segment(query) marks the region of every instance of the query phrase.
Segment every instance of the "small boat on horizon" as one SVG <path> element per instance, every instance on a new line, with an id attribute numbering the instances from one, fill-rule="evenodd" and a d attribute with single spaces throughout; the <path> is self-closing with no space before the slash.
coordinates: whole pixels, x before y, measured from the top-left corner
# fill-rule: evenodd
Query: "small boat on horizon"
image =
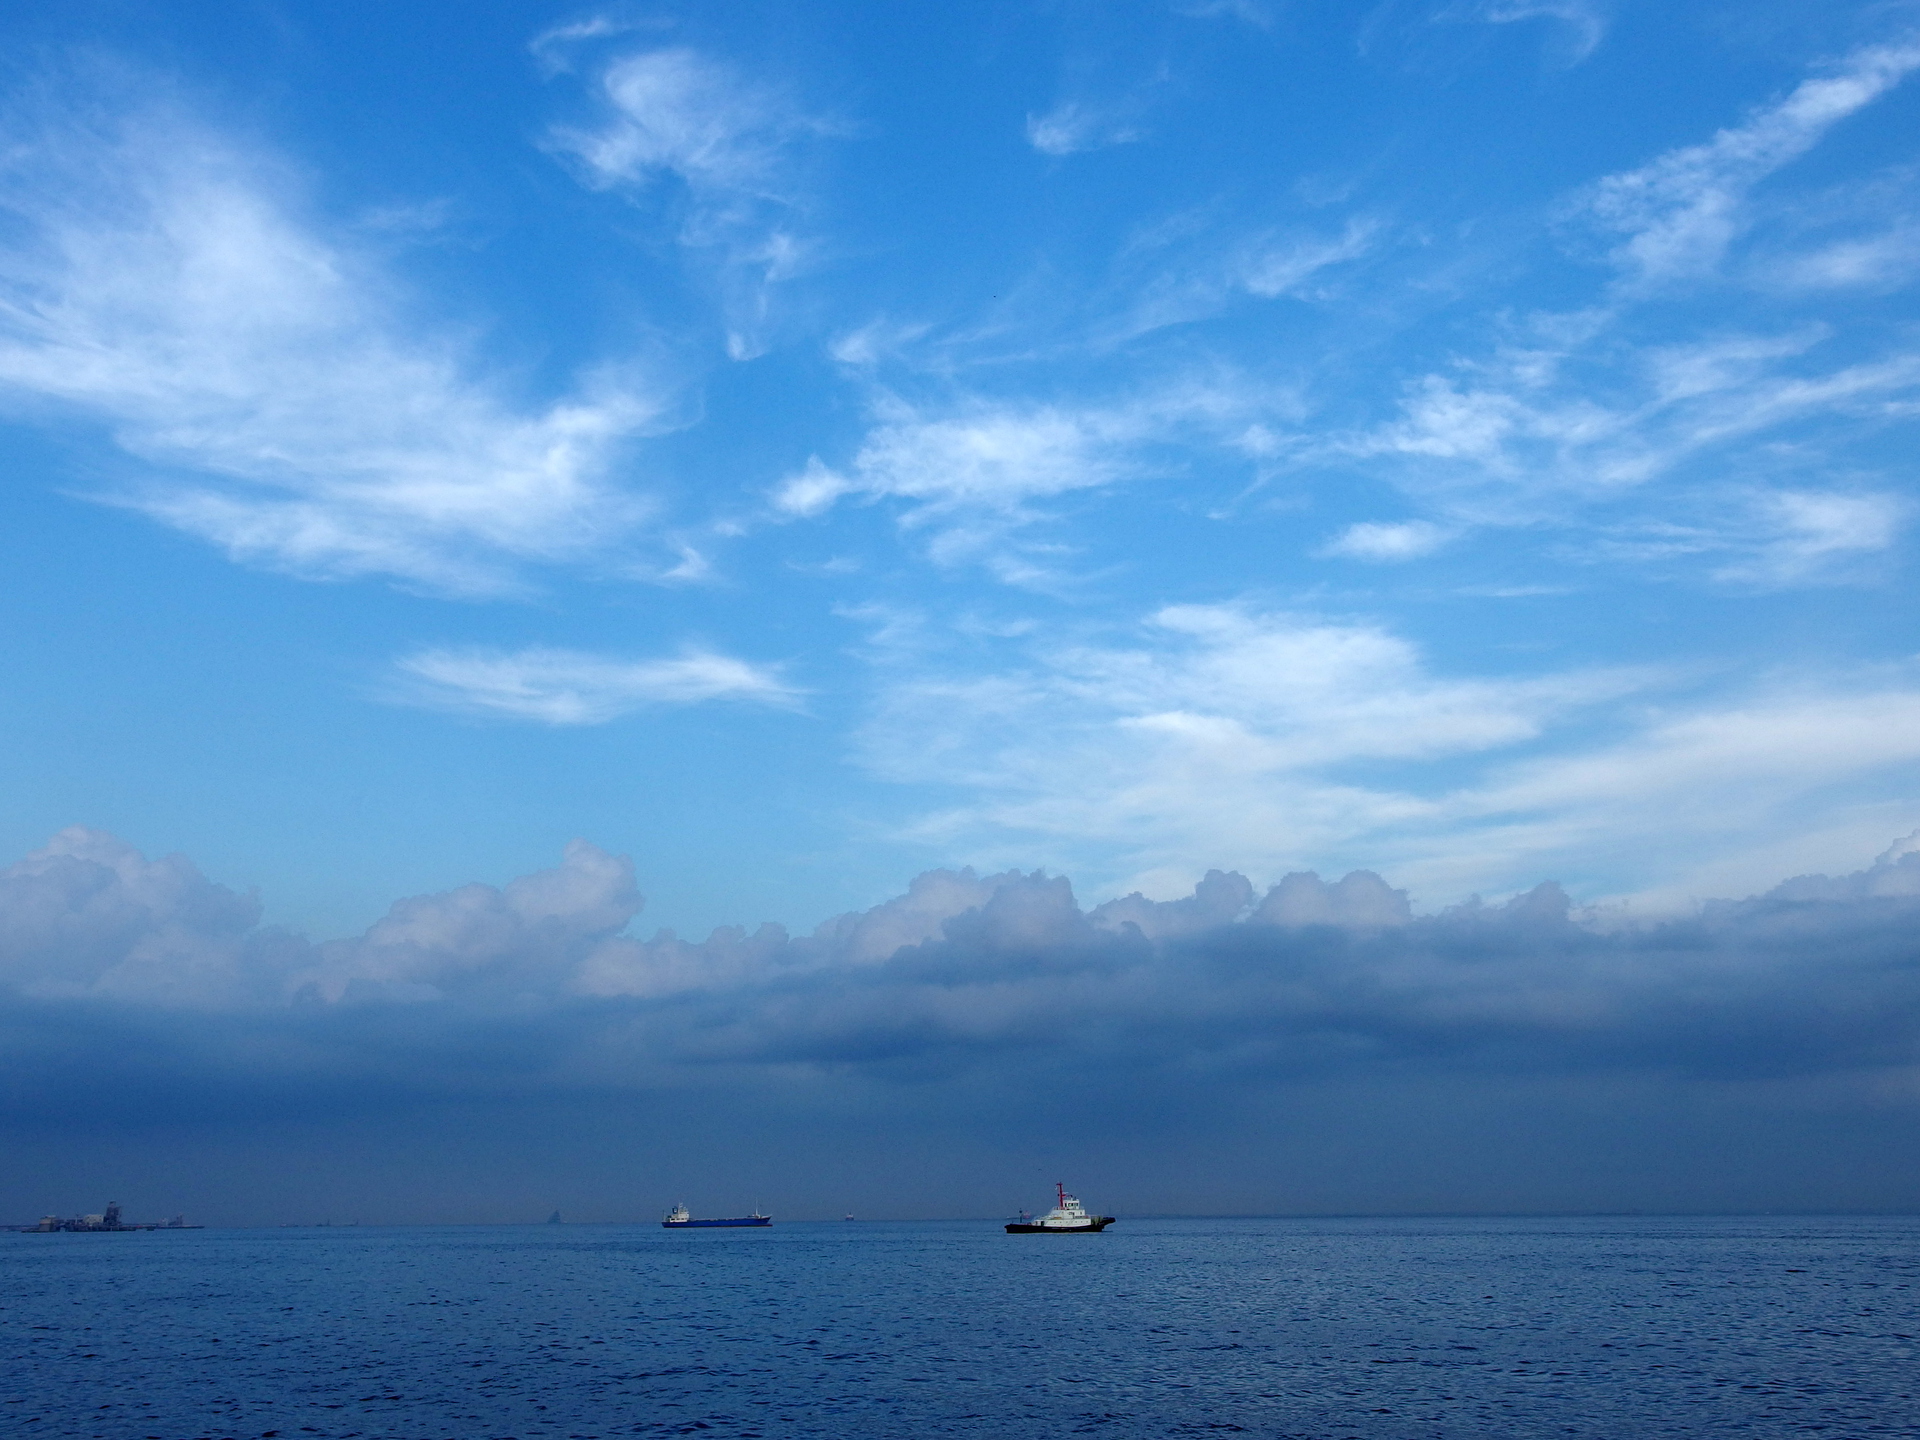
<path id="1" fill-rule="evenodd" d="M 1056 1182 L 1058 1203 L 1055 1209 L 1042 1216 L 1035 1218 L 1022 1211 L 1018 1219 L 1005 1225 L 1006 1234 L 1046 1233 L 1051 1234 L 1080 1233 L 1099 1233 L 1117 1217 L 1089 1215 L 1078 1198 L 1065 1192 L 1063 1182 Z"/>
<path id="2" fill-rule="evenodd" d="M 756 1211 L 746 1217 L 695 1219 L 684 1204 L 679 1204 L 666 1214 L 661 1223 L 664 1228 L 711 1228 L 764 1227 L 771 1225 L 771 1217 Z"/>

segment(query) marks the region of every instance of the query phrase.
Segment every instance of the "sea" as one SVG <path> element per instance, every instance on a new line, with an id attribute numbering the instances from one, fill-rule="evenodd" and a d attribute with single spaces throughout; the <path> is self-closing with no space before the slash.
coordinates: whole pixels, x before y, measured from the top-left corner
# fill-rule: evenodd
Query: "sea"
<path id="1" fill-rule="evenodd" d="M 655 1224 L 167 1231 L 123 1234 L 0 1235 L 0 1431 L 10 1436 L 169 1440 L 238 1437 L 832 1437 L 1262 1436 L 1325 1440 L 1501 1440 L 1505 1437 L 1920 1436 L 1920 1217 L 1124 1219 L 1099 1236 L 1007 1236 L 994 1221 L 777 1223 L 765 1230 L 665 1231 Z"/>

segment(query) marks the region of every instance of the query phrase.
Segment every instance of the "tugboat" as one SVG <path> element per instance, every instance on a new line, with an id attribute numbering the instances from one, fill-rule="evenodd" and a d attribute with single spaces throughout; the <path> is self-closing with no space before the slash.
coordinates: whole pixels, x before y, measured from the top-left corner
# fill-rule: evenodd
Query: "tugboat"
<path id="1" fill-rule="evenodd" d="M 1063 1183 L 1056 1182 L 1058 1207 L 1037 1219 L 1023 1212 L 1018 1220 L 1005 1224 L 1006 1234 L 1047 1233 L 1097 1233 L 1116 1220 L 1111 1216 L 1089 1215 L 1078 1198 L 1065 1192 Z"/>
<path id="2" fill-rule="evenodd" d="M 756 1211 L 747 1217 L 695 1219 L 684 1204 L 679 1204 L 666 1214 L 661 1223 L 664 1228 L 763 1227 L 771 1225 L 771 1217 Z"/>

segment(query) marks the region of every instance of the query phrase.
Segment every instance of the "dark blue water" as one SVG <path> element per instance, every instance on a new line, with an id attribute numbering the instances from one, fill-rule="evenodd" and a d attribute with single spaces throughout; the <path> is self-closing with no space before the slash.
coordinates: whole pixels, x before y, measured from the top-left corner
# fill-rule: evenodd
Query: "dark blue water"
<path id="1" fill-rule="evenodd" d="M 0 1430 L 19 1435 L 111 1437 L 493 1437 L 705 1435 L 710 1437 L 1109 1436 L 1439 1437 L 1920 1436 L 1920 1219 L 1641 1219 L 1126 1221 L 1099 1237 L 1006 1237 L 994 1224 L 777 1224 L 769 1231 L 664 1232 L 656 1226 L 369 1229 L 0 1237 Z"/>

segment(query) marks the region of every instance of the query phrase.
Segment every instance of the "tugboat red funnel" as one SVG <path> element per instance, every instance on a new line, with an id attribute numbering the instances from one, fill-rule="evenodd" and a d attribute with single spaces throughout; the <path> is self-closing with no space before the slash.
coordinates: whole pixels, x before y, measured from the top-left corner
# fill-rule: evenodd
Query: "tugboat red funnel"
<path id="1" fill-rule="evenodd" d="M 1045 1215 L 1035 1218 L 1023 1212 L 1019 1220 L 1005 1224 L 1005 1231 L 1010 1234 L 1027 1234 L 1038 1233 L 1053 1234 L 1098 1233 L 1114 1221 L 1116 1217 L 1089 1215 L 1078 1198 L 1067 1193 L 1062 1182 L 1056 1182 L 1058 1206 Z"/>

